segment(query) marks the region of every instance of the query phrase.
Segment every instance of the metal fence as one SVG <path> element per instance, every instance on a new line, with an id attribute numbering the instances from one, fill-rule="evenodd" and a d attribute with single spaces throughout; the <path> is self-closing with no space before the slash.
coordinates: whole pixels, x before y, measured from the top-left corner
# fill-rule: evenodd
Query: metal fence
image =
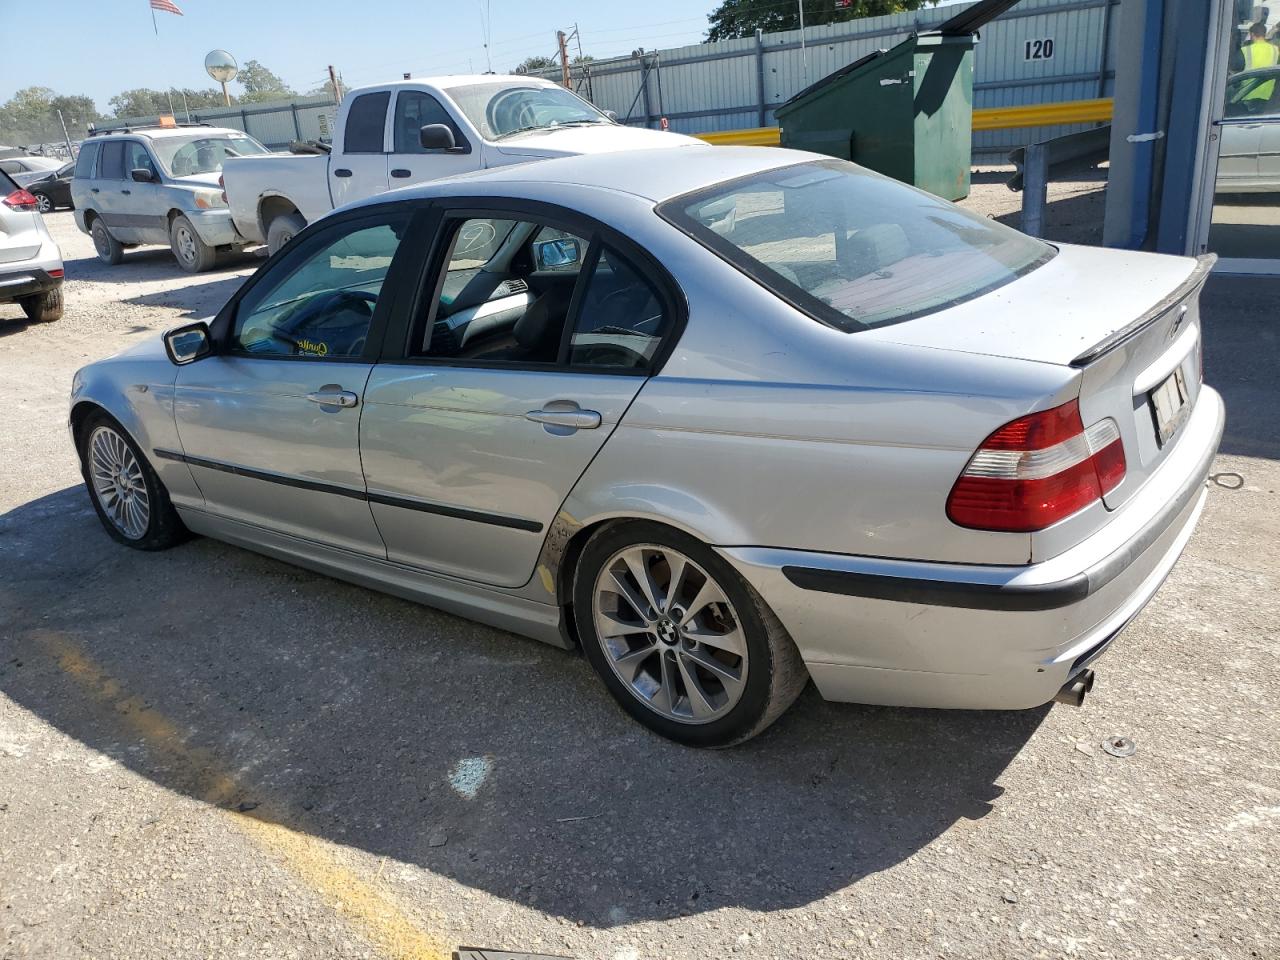
<path id="1" fill-rule="evenodd" d="M 614 111 L 624 123 L 657 127 L 665 116 L 673 131 L 699 133 L 774 125 L 773 110 L 810 83 L 877 49 L 891 47 L 914 30 L 926 30 L 957 14 L 958 5 L 807 28 L 803 53 L 798 30 L 641 53 L 571 68 L 574 87 L 603 109 Z M 975 109 L 1052 103 L 1108 96 L 1112 93 L 1116 52 L 1113 24 L 1121 0 L 1026 0 L 984 28 L 975 52 Z M 285 148 L 291 140 L 329 139 L 336 107 L 330 98 L 323 96 L 279 102 L 190 111 L 191 119 L 242 129 L 272 148 Z M 1002 159 L 1014 147 L 1091 127 L 1091 123 L 1034 128 L 974 131 L 974 160 Z M 156 118 L 133 118 L 102 124 L 100 128 L 152 121 Z M 543 75 L 559 80 L 558 69 Z"/>
<path id="2" fill-rule="evenodd" d="M 272 149 L 284 149 L 294 140 L 330 140 L 336 105 L 332 98 L 323 95 L 316 97 L 300 97 L 289 100 L 213 108 L 192 109 L 188 113 L 177 111 L 177 119 L 205 122 L 215 126 L 242 130 Z M 156 122 L 156 117 L 130 117 L 97 124 L 96 129 L 114 129 Z"/>
<path id="3" fill-rule="evenodd" d="M 574 67 L 571 74 L 576 90 L 629 124 L 658 126 L 663 116 L 677 132 L 696 133 L 774 125 L 773 110 L 808 84 L 877 49 L 892 47 L 914 30 L 927 30 L 954 16 L 961 7 L 947 6 L 807 28 L 803 53 L 798 30 L 656 51 Z M 1109 96 L 1113 86 L 1115 54 L 1113 23 L 1121 0 L 1026 0 L 984 28 L 975 52 L 975 108 L 1048 103 Z M 1003 157 L 1012 147 L 1088 127 L 1077 125 L 974 133 L 975 158 Z M 545 71 L 545 75 L 558 80 L 558 71 Z"/>

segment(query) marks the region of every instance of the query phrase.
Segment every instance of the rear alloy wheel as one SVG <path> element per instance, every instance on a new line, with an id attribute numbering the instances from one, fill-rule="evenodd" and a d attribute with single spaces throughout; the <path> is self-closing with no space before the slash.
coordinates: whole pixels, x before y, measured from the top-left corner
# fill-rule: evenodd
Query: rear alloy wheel
<path id="1" fill-rule="evenodd" d="M 37 208 L 40 213 L 46 214 L 54 211 L 54 205 L 50 197 L 44 193 L 36 193 L 35 195 L 37 202 Z"/>
<path id="2" fill-rule="evenodd" d="M 33 322 L 52 322 L 61 318 L 64 311 L 63 287 L 59 285 L 44 292 L 21 300 L 20 304 L 28 319 Z"/>
<path id="3" fill-rule="evenodd" d="M 761 599 L 722 558 L 695 539 L 652 523 L 633 522 L 610 527 L 587 543 L 580 562 L 574 593 L 575 614 L 586 655 L 612 693 L 632 716 L 660 734 L 689 745 L 716 747 L 741 742 L 762 731 L 787 708 L 803 688 L 807 675 L 793 642 Z"/>
<path id="4" fill-rule="evenodd" d="M 82 471 L 94 508 L 107 532 L 120 543 L 140 550 L 158 550 L 173 546 L 186 537 L 186 530 L 171 503 L 164 486 L 132 440 L 118 424 L 104 413 L 93 413 L 79 430 Z"/>
<path id="5" fill-rule="evenodd" d="M 97 255 L 101 262 L 110 265 L 117 265 L 123 260 L 123 249 L 119 241 L 111 235 L 104 222 L 99 218 L 95 217 L 90 228 L 90 234 L 94 244 Z"/>
<path id="6" fill-rule="evenodd" d="M 185 216 L 179 215 L 174 218 L 170 226 L 170 236 L 171 248 L 180 266 L 187 272 L 198 273 L 211 269 L 215 266 L 217 258 L 217 249 L 205 243 L 190 222 Z"/>

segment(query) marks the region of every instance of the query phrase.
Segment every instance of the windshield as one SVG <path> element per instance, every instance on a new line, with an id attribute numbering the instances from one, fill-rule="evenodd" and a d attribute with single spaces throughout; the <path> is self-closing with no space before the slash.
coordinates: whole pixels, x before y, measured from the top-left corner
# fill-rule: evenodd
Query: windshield
<path id="1" fill-rule="evenodd" d="M 195 175 L 221 172 L 225 158 L 258 155 L 270 153 L 265 147 L 250 136 L 243 134 L 225 134 L 197 135 L 187 137 L 157 137 L 151 140 L 151 147 L 158 160 L 170 175 L 177 178 Z"/>
<path id="2" fill-rule="evenodd" d="M 602 112 L 564 88 L 553 86 L 512 87 L 510 81 L 455 86 L 445 91 L 484 138 L 493 140 L 528 130 L 547 129 L 568 124 L 613 123 Z"/>
<path id="3" fill-rule="evenodd" d="M 1048 261 L 1056 253 L 1051 246 L 916 189 L 843 161 L 829 160 L 773 169 L 668 201 L 657 208 L 660 214 L 789 302 L 823 322 L 847 332 L 898 322 L 958 304 L 1008 283 Z"/>

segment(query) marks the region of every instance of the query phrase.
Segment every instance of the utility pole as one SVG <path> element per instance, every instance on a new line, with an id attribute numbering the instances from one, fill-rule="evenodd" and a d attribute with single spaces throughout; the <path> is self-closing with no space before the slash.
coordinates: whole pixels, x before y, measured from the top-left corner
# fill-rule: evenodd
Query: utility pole
<path id="1" fill-rule="evenodd" d="M 68 151 L 68 157 L 74 159 L 75 156 L 69 136 L 65 120 L 61 110 L 57 109 L 57 114 L 64 134 L 64 138 Z"/>
<path id="2" fill-rule="evenodd" d="M 343 96 L 343 92 L 337 74 L 333 65 L 329 65 L 328 70 L 330 81 L 334 94 L 335 102 L 340 103 Z"/>
<path id="3" fill-rule="evenodd" d="M 564 30 L 557 30 L 557 37 L 561 69 L 561 76 L 562 84 L 565 88 L 572 89 L 567 49 L 566 36 Z"/>
<path id="4" fill-rule="evenodd" d="M 805 30 L 804 11 L 803 6 L 804 0 L 798 0 L 799 22 L 801 35 L 800 40 L 800 46 L 802 54 L 802 61 L 804 80 L 806 88 L 809 84 L 809 80 L 807 56 L 807 51 L 805 39 Z"/>
<path id="5" fill-rule="evenodd" d="M 185 88 L 181 93 L 184 106 L 184 111 L 186 115 L 186 120 L 189 124 L 191 121 L 191 117 L 187 99 L 185 95 Z"/>

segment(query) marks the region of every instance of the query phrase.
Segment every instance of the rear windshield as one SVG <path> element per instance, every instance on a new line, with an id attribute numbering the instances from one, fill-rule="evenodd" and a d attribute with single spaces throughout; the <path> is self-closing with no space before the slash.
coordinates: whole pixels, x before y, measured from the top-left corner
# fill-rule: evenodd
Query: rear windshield
<path id="1" fill-rule="evenodd" d="M 269 151 L 252 137 L 242 134 L 201 134 L 188 137 L 157 137 L 152 139 L 151 146 L 158 160 L 172 176 L 178 178 L 195 175 L 221 172 L 224 162 L 227 158 L 267 154 Z"/>
<path id="2" fill-rule="evenodd" d="M 7 196 L 11 193 L 19 189 L 18 185 L 11 179 L 9 175 L 0 169 L 0 195 Z"/>
<path id="3" fill-rule="evenodd" d="M 670 200 L 658 207 L 658 213 L 784 299 L 819 320 L 847 332 L 904 321 L 969 300 L 1008 283 L 1051 259 L 1055 252 L 1051 246 L 916 189 L 843 161 L 829 160 L 776 168 Z"/>

